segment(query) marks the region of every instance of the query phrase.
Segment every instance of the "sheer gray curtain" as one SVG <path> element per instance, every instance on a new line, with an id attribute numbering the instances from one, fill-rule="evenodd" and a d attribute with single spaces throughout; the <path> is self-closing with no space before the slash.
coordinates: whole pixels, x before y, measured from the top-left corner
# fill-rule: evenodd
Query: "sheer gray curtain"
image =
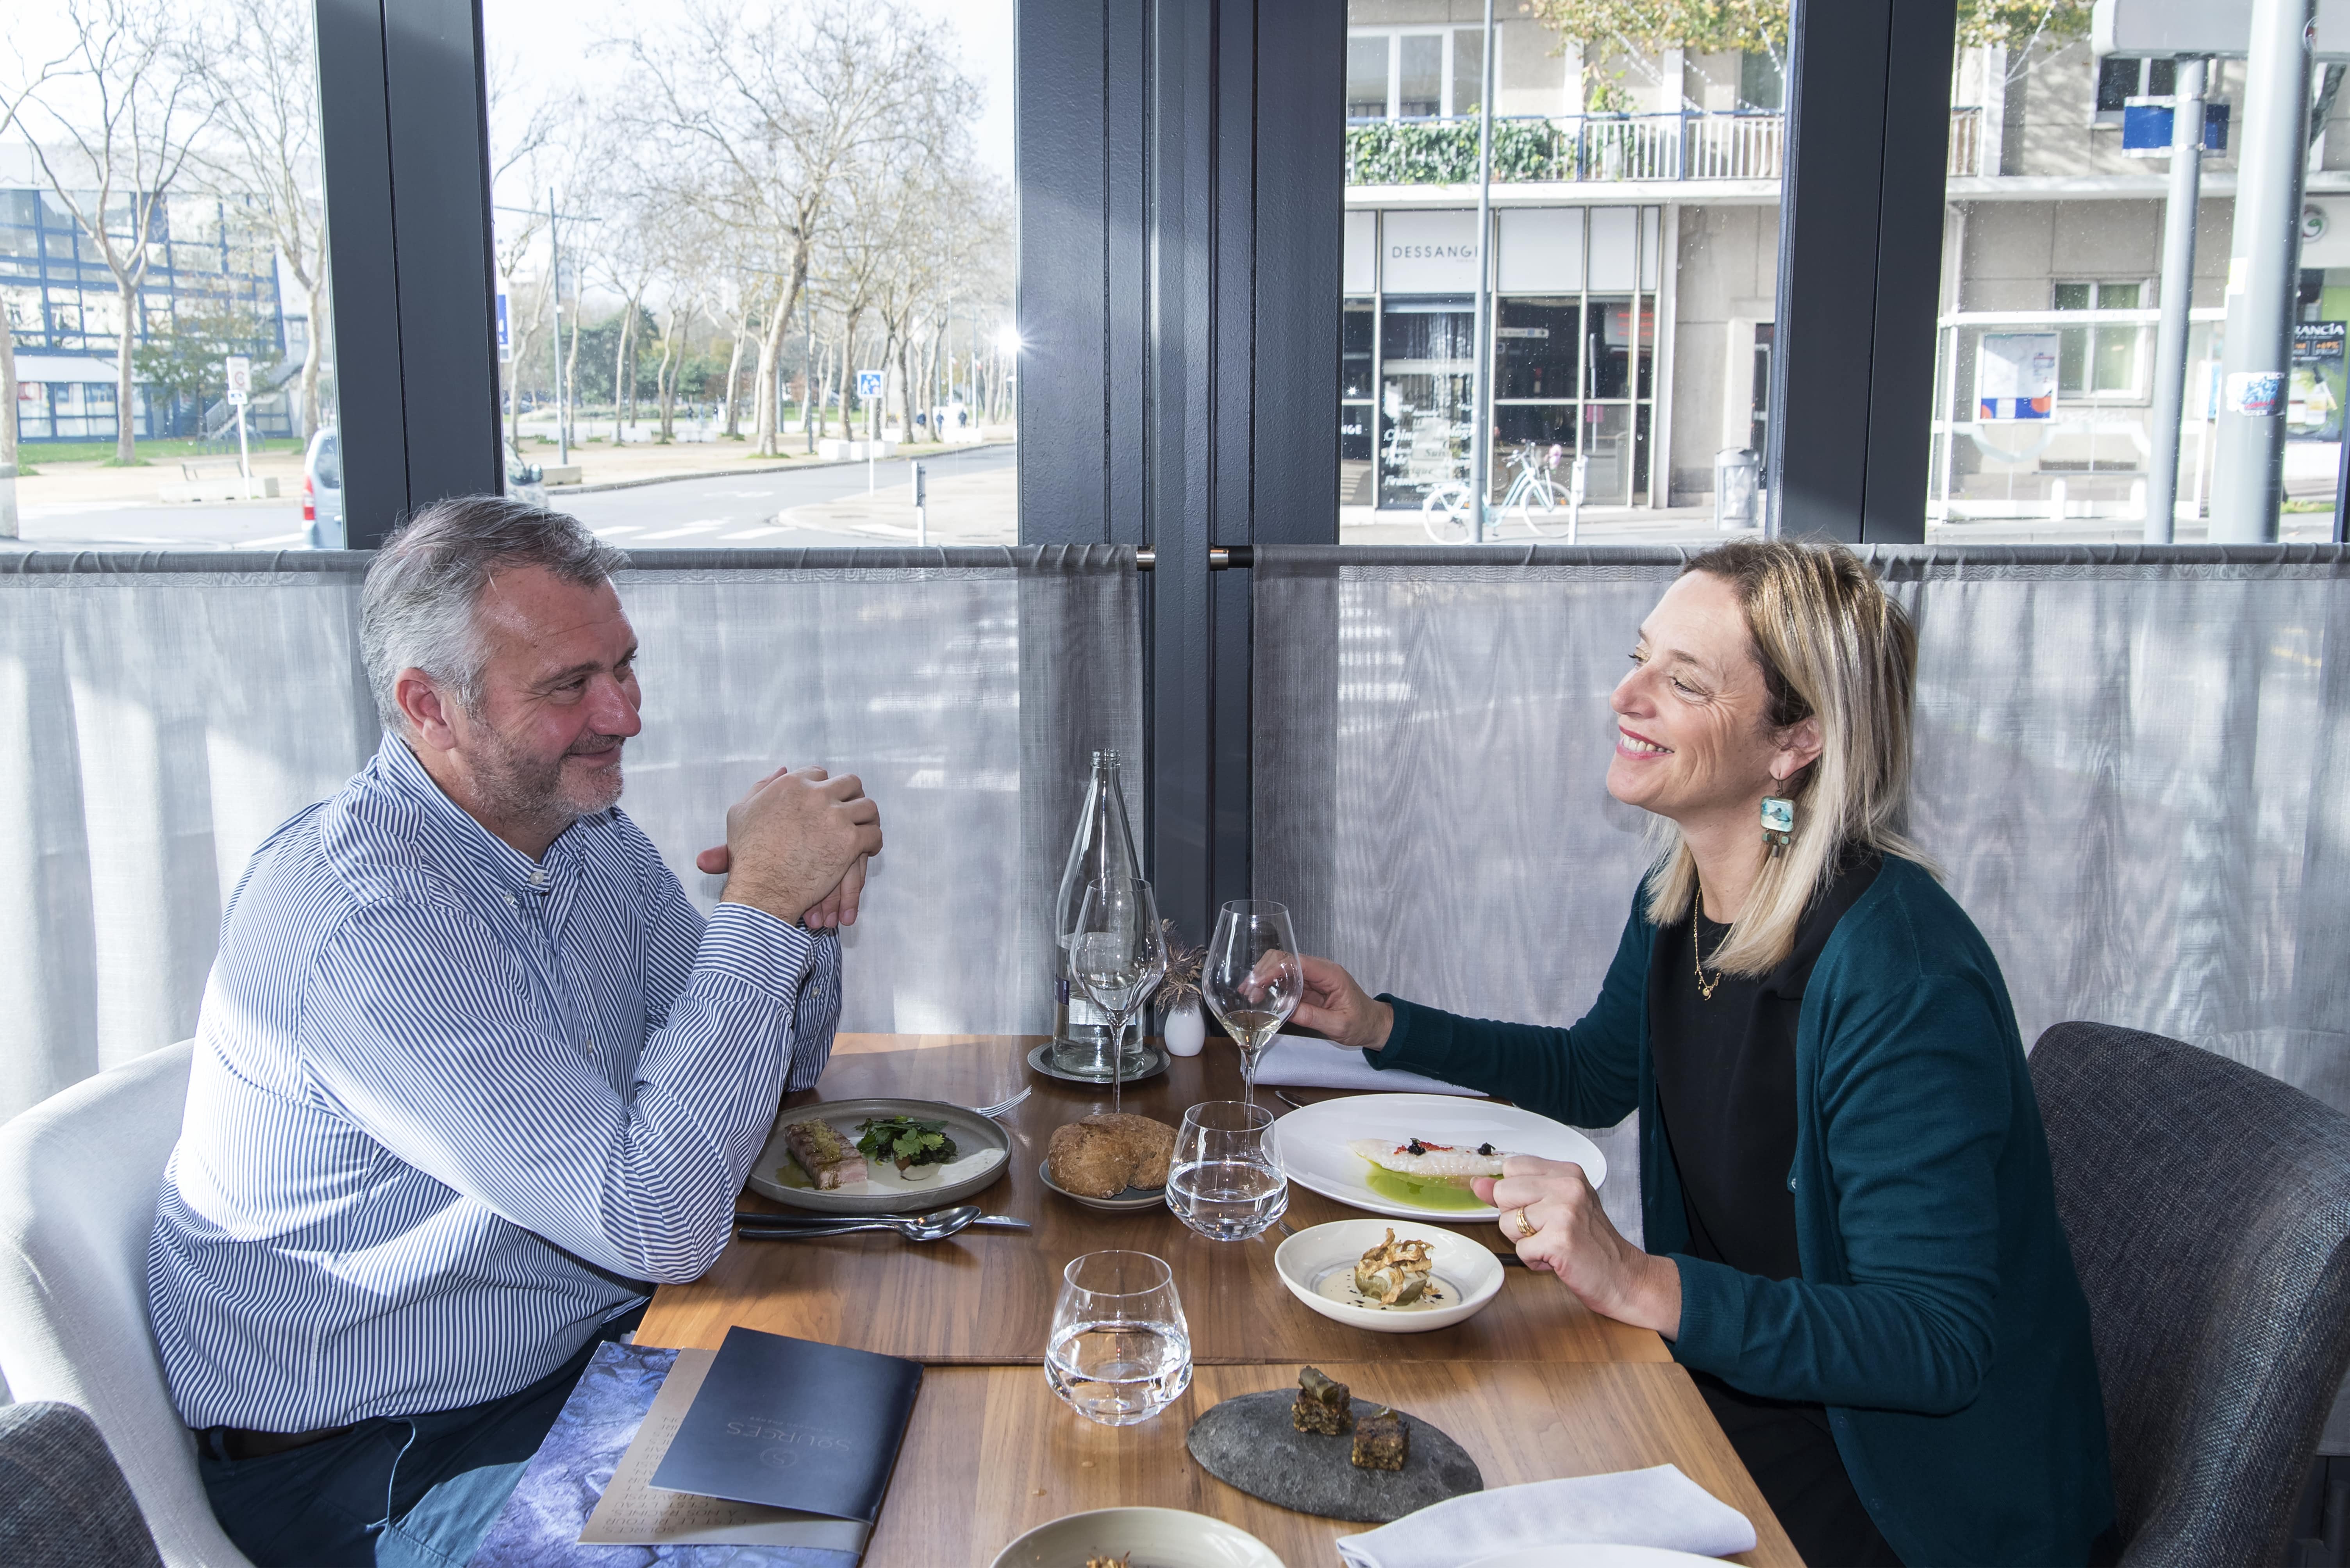
<path id="1" fill-rule="evenodd" d="M 875 864 L 859 925 L 846 936 L 844 1029 L 918 1032 L 1043 1030 L 1050 1017 L 1051 933 L 1044 926 L 1095 747 L 1139 748 L 1140 737 L 1139 607 L 1132 550 L 1095 547 L 831 552 L 639 553 L 619 587 L 644 649 L 645 732 L 629 748 L 625 807 L 658 844 L 690 893 L 707 905 L 721 884 L 692 868 L 694 852 L 722 839 L 724 807 L 780 762 L 857 771 L 883 807 L 887 848 Z M 0 1118 L 86 1075 L 192 1033 L 222 910 L 251 851 L 276 824 L 340 785 L 380 739 L 355 648 L 361 556 L 70 557 L 33 554 L 0 560 Z"/>
<path id="2" fill-rule="evenodd" d="M 1914 830 L 2000 958 L 2027 1045 L 2050 1023 L 2085 1017 L 2157 1031 L 2229 1054 L 2350 1110 L 2350 983 L 2340 951 L 2350 919 L 2350 557 L 2335 546 L 1873 550 L 1866 554 L 1918 618 L 1922 641 Z M 1295 910 L 1301 942 L 1345 962 L 1367 984 L 1478 1016 L 1570 1023 L 1592 1000 L 1649 856 L 1642 815 L 1614 803 L 1603 788 L 1613 729 L 1607 702 L 1643 618 L 1688 551 L 1533 547 L 1498 563 L 1494 552 L 1261 547 L 1255 553 L 1253 887 Z M 1637 1165 L 1630 1125 L 1608 1134 L 1610 1214 L 1637 1225 Z"/>

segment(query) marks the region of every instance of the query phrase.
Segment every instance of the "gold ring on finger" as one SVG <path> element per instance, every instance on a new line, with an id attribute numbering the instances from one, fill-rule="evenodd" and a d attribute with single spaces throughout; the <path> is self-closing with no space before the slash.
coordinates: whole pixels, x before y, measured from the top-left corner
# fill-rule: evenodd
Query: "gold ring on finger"
<path id="1" fill-rule="evenodd" d="M 1530 1224 L 1525 1208 L 1522 1205 L 1515 1212 L 1515 1225 L 1521 1238 L 1530 1239 L 1536 1235 L 1537 1229 Z"/>

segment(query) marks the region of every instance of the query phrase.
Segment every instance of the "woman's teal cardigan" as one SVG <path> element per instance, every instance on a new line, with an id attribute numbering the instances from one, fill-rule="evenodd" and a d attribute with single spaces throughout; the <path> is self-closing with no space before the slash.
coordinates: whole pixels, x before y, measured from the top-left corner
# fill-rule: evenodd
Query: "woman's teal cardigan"
<path id="1" fill-rule="evenodd" d="M 1394 1032 L 1368 1061 L 1482 1089 L 1579 1127 L 1610 1126 L 1638 1109 L 1646 1247 L 1677 1264 L 1683 1299 L 1675 1358 L 1757 1396 L 1823 1403 L 1855 1490 L 1905 1564 L 2083 1564 L 2114 1516 L 2104 1418 L 2086 1308 L 2054 1206 L 2049 1157 L 2018 1031 L 1996 961 L 1965 913 L 1921 867 L 1888 857 L 1873 884 L 1838 922 L 1812 973 L 1801 1004 L 1796 1047 L 1796 1155 L 1786 1179 L 1794 1201 L 1802 1277 L 1773 1282 L 1691 1256 L 1677 1166 L 1659 1126 L 1645 997 L 1655 928 L 1637 902 L 1596 1004 L 1571 1030 L 1470 1020 L 1397 1000 Z"/>

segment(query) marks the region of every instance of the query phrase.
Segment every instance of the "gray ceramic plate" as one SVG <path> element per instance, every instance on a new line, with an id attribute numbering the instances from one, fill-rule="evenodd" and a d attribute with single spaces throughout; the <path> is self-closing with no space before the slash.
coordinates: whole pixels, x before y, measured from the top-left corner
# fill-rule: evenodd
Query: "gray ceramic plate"
<path id="1" fill-rule="evenodd" d="M 1139 1568 L 1283 1568 L 1281 1561 L 1262 1541 L 1228 1523 L 1189 1511 L 1159 1508 L 1129 1507 L 1073 1514 L 1038 1527 L 1016 1539 L 995 1558 L 992 1568 L 1076 1568 L 1090 1557 L 1133 1555 Z"/>
<path id="2" fill-rule="evenodd" d="M 886 1098 L 861 1098 L 812 1104 L 783 1111 L 747 1181 L 752 1189 L 783 1203 L 820 1213 L 863 1216 L 919 1212 L 955 1203 L 993 1185 L 1008 1170 L 1009 1138 L 1000 1126 L 969 1108 L 938 1102 Z M 928 1180 L 906 1181 L 889 1162 L 868 1162 L 873 1172 L 868 1182 L 829 1191 L 787 1184 L 783 1176 L 803 1182 L 806 1178 L 789 1154 L 781 1132 L 787 1123 L 820 1118 L 853 1145 L 858 1136 L 857 1124 L 868 1118 L 892 1116 L 944 1122 L 946 1134 L 957 1145 L 957 1158 Z"/>
<path id="3" fill-rule="evenodd" d="M 1164 1207 L 1164 1188 L 1128 1188 L 1108 1198 L 1096 1198 L 1076 1193 L 1059 1186 L 1049 1175 L 1049 1162 L 1040 1163 L 1037 1174 L 1045 1186 L 1057 1194 L 1081 1205 L 1106 1211 L 1127 1211 Z"/>

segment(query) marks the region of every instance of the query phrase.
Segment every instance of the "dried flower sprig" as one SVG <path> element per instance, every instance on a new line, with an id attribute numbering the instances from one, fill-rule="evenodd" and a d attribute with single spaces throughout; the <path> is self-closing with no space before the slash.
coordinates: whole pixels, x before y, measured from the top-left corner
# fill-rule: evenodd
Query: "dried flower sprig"
<path id="1" fill-rule="evenodd" d="M 1168 968 L 1152 1001 L 1165 1011 L 1200 999 L 1200 981 L 1206 948 L 1185 945 L 1173 920 L 1161 920 L 1160 926 L 1168 954 Z"/>

